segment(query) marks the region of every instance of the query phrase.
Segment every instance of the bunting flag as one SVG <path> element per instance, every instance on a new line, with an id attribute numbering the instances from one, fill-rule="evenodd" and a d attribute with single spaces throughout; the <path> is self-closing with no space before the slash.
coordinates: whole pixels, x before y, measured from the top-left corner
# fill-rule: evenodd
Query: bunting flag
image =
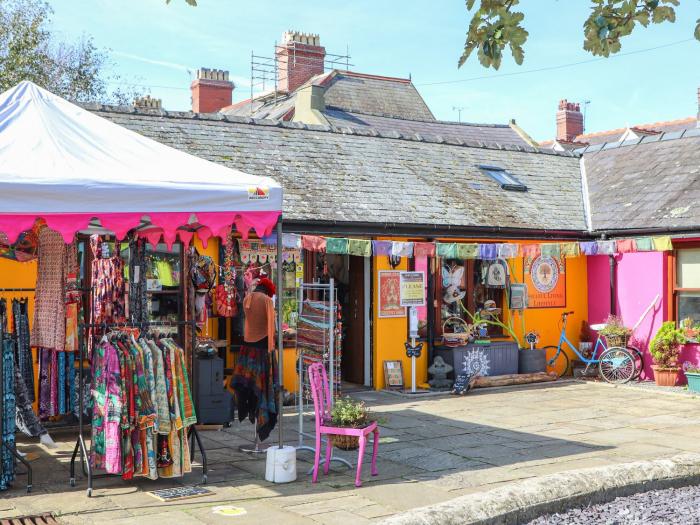
<path id="1" fill-rule="evenodd" d="M 301 248 L 314 252 L 326 252 L 330 254 L 347 255 L 366 257 L 377 256 L 420 257 L 437 257 L 445 259 L 473 259 L 490 260 L 523 257 L 533 260 L 541 255 L 555 258 L 602 255 L 611 255 L 640 252 L 658 252 L 671 251 L 673 247 L 672 238 L 668 236 L 625 238 L 609 240 L 535 243 L 531 244 L 503 243 L 406 242 L 303 235 L 285 233 L 282 237 L 282 243 L 285 248 Z M 277 242 L 276 233 L 262 239 L 264 244 L 273 245 Z"/>

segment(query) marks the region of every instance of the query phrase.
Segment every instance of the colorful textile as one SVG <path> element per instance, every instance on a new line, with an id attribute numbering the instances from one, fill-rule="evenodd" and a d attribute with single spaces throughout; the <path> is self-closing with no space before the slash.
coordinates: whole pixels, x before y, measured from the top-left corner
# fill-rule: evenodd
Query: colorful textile
<path id="1" fill-rule="evenodd" d="M 3 374 L 0 379 L 3 383 L 3 394 L 2 405 L 3 411 L 0 415 L 3 422 L 3 431 L 0 437 L 0 443 L 7 446 L 0 446 L 0 463 L 2 467 L 0 475 L 0 490 L 7 490 L 10 486 L 15 477 L 15 459 L 12 453 L 15 442 L 15 420 L 16 416 L 14 382 L 15 373 L 14 368 L 14 346 L 12 340 L 4 337 L 4 332 L 0 328 L 0 358 L 3 362 Z"/>
<path id="2" fill-rule="evenodd" d="M 414 242 L 414 257 L 435 257 L 436 253 L 436 247 L 435 243 L 429 242 Z"/>
<path id="3" fill-rule="evenodd" d="M 303 249 L 314 252 L 326 252 L 326 239 L 322 237 L 315 236 L 311 236 L 303 235 L 301 239 L 301 244 Z"/>
<path id="4" fill-rule="evenodd" d="M 348 253 L 348 238 L 336 238 L 330 237 L 326 239 L 326 253 L 331 254 L 341 254 L 343 255 Z"/>
<path id="5" fill-rule="evenodd" d="M 630 253 L 636 251 L 634 239 L 619 239 L 616 243 L 616 249 L 617 253 Z"/>
<path id="6" fill-rule="evenodd" d="M 364 257 L 371 257 L 372 253 L 372 246 L 371 241 L 367 240 L 359 239 L 349 239 L 348 244 L 348 252 L 350 255 Z"/>
<path id="7" fill-rule="evenodd" d="M 184 355 L 184 351 L 171 339 L 164 339 L 162 342 L 164 346 L 174 353 L 175 373 L 174 373 L 178 386 L 178 399 L 181 417 L 183 426 L 186 427 L 194 424 L 198 421 L 195 412 L 194 405 L 189 387 L 187 370 Z"/>
<path id="8" fill-rule="evenodd" d="M 521 246 L 521 252 L 524 257 L 530 259 L 535 259 L 541 255 L 541 248 L 539 244 L 529 244 Z"/>
<path id="9" fill-rule="evenodd" d="M 38 254 L 38 232 L 40 226 L 44 224 L 42 220 L 37 220 L 32 229 L 21 232 L 17 238 L 16 243 L 12 244 L 4 232 L 0 232 L 0 257 L 22 262 L 30 261 L 37 258 Z"/>
<path id="10" fill-rule="evenodd" d="M 659 251 L 669 251 L 673 250 L 672 240 L 670 236 L 657 236 L 652 238 L 654 250 Z"/>
<path id="11" fill-rule="evenodd" d="M 93 255 L 91 271 L 92 278 L 90 321 L 94 324 L 121 322 L 125 320 L 125 291 L 123 261 L 118 252 L 109 257 L 104 257 L 103 243 L 98 235 L 91 235 L 90 240 L 90 245 Z M 89 337 L 90 344 L 88 349 L 90 353 L 93 337 Z"/>
<path id="12" fill-rule="evenodd" d="M 496 244 L 479 244 L 479 253 L 478 258 L 484 260 L 492 260 L 498 258 L 498 248 Z"/>
<path id="13" fill-rule="evenodd" d="M 654 250 L 652 238 L 648 237 L 643 237 L 641 238 L 636 238 L 635 241 L 636 251 L 650 251 Z"/>
<path id="14" fill-rule="evenodd" d="M 66 401 L 66 356 L 65 352 L 56 352 L 57 356 L 57 369 L 58 373 L 57 382 L 57 414 L 63 414 L 67 412 Z"/>
<path id="15" fill-rule="evenodd" d="M 519 253 L 519 244 L 507 244 L 498 244 L 498 257 L 502 259 L 509 259 L 518 257 Z"/>
<path id="16" fill-rule="evenodd" d="M 41 420 L 47 420 L 50 415 L 55 415 L 51 413 L 50 370 L 50 351 L 45 348 L 38 348 L 39 358 L 39 416 Z"/>
<path id="17" fill-rule="evenodd" d="M 480 249 L 478 244 L 463 244 L 459 243 L 455 245 L 455 257 L 459 259 L 475 259 L 479 256 Z"/>
<path id="18" fill-rule="evenodd" d="M 117 349 L 109 342 L 105 341 L 97 346 L 92 356 L 92 388 L 91 393 L 93 405 L 92 432 L 90 460 L 94 469 L 103 469 L 112 474 L 118 474 L 122 473 L 121 438 L 121 425 L 123 404 L 120 359 Z"/>
<path id="19" fill-rule="evenodd" d="M 612 240 L 602 240 L 597 242 L 597 254 L 612 255 L 616 253 L 616 241 Z"/>
<path id="20" fill-rule="evenodd" d="M 34 321 L 31 333 L 31 346 L 59 350 L 63 350 L 65 342 L 65 299 L 64 292 L 65 278 L 66 246 L 61 234 L 44 226 L 39 233 L 39 254 L 35 292 L 34 313 Z"/>
<path id="21" fill-rule="evenodd" d="M 46 431 L 34 412 L 32 406 L 32 402 L 29 397 L 24 379 L 16 366 L 14 372 L 15 381 L 14 386 L 16 413 L 15 417 L 17 430 L 30 437 L 37 437 L 46 433 Z"/>
<path id="22" fill-rule="evenodd" d="M 456 243 L 436 243 L 436 252 L 438 257 L 447 259 L 456 258 Z"/>
<path id="23" fill-rule="evenodd" d="M 256 431 L 261 442 L 267 439 L 277 422 L 278 407 L 276 401 L 274 377 L 276 377 L 276 365 L 273 353 L 267 351 L 265 347 L 243 345 L 240 350 L 233 375 L 228 386 L 235 396 L 239 422 L 247 418 L 253 423 L 256 423 Z"/>
<path id="24" fill-rule="evenodd" d="M 374 256 L 386 256 L 391 255 L 391 251 L 392 245 L 391 241 L 372 241 L 372 247 Z"/>
<path id="25" fill-rule="evenodd" d="M 588 256 L 597 255 L 598 253 L 598 244 L 594 241 L 590 241 L 586 242 L 580 242 L 580 249 L 583 254 Z"/>
<path id="26" fill-rule="evenodd" d="M 413 242 L 403 242 L 393 241 L 391 248 L 391 255 L 399 257 L 413 257 Z"/>
<path id="27" fill-rule="evenodd" d="M 28 299 L 12 299 L 12 310 L 13 330 L 16 341 L 17 367 L 24 380 L 27 393 L 30 402 L 35 401 L 34 382 L 34 369 L 32 359 L 32 352 L 30 346 L 30 335 L 28 319 Z M 5 328 L 5 322 L 2 327 Z"/>
<path id="28" fill-rule="evenodd" d="M 155 382 L 155 405 L 157 412 L 157 431 L 159 434 L 166 435 L 171 431 L 171 424 L 164 365 L 164 361 L 162 352 L 153 341 L 144 341 L 148 346 L 150 350 L 153 362 L 153 366 Z"/>
<path id="29" fill-rule="evenodd" d="M 566 257 L 578 257 L 580 254 L 580 248 L 578 242 L 569 242 L 560 244 L 560 250 L 561 256 Z"/>
<path id="30" fill-rule="evenodd" d="M 296 249 L 301 248 L 301 235 L 286 233 L 282 235 L 282 239 L 283 247 Z"/>
<path id="31" fill-rule="evenodd" d="M 559 258 L 561 254 L 561 249 L 560 244 L 556 243 L 549 243 L 540 245 L 541 255 L 545 257 Z"/>

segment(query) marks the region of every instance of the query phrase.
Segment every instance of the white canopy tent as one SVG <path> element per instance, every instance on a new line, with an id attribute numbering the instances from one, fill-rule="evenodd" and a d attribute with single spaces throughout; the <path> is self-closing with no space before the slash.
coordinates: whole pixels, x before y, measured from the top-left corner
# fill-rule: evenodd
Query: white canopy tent
<path id="1" fill-rule="evenodd" d="M 282 210 L 282 187 L 272 179 L 245 173 L 210 162 L 169 147 L 112 123 L 29 82 L 25 81 L 0 95 L 0 232 L 5 232 L 11 244 L 22 231 L 30 229 L 38 217 L 44 219 L 49 227 L 61 232 L 67 243 L 94 218 L 99 219 L 102 227 L 115 233 L 120 240 L 130 230 L 139 226 L 145 216 L 154 227 L 161 227 L 166 242 L 173 242 L 178 235 L 187 244 L 193 233 L 186 226 L 195 216 L 204 240 L 211 234 L 223 236 L 234 224 L 244 239 L 251 228 L 261 237 L 270 234 L 277 224 L 278 261 L 282 260 L 281 214 Z M 282 375 L 282 333 L 278 330 L 280 386 Z M 278 421 L 280 446 L 282 446 L 282 417 Z M 281 280 L 281 263 L 277 269 L 278 284 Z M 281 309 L 278 307 L 278 324 L 281 328 Z"/>

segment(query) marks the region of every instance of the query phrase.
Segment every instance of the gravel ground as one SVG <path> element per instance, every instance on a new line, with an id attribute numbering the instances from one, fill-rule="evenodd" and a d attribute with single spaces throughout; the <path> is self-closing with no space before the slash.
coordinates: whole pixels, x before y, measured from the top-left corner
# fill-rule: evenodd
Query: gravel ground
<path id="1" fill-rule="evenodd" d="M 651 491 L 630 496 L 618 498 L 607 504 L 594 505 L 583 509 L 572 509 L 564 513 L 543 516 L 532 521 L 527 525 L 591 525 L 595 524 L 616 525 L 695 525 L 700 524 L 700 486 Z"/>

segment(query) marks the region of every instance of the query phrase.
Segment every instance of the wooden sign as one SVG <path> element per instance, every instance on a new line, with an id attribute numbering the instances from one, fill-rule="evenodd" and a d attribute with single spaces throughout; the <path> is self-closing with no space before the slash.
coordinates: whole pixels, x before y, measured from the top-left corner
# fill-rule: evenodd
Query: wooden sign
<path id="1" fill-rule="evenodd" d="M 202 487 L 190 486 L 180 486 L 182 487 L 177 487 L 155 490 L 147 493 L 158 499 L 166 502 L 192 498 L 213 494 L 211 490 Z"/>
<path id="2" fill-rule="evenodd" d="M 385 387 L 389 389 L 404 389 L 404 384 L 403 375 L 402 362 L 397 360 L 397 361 L 383 361 L 385 380 Z"/>

